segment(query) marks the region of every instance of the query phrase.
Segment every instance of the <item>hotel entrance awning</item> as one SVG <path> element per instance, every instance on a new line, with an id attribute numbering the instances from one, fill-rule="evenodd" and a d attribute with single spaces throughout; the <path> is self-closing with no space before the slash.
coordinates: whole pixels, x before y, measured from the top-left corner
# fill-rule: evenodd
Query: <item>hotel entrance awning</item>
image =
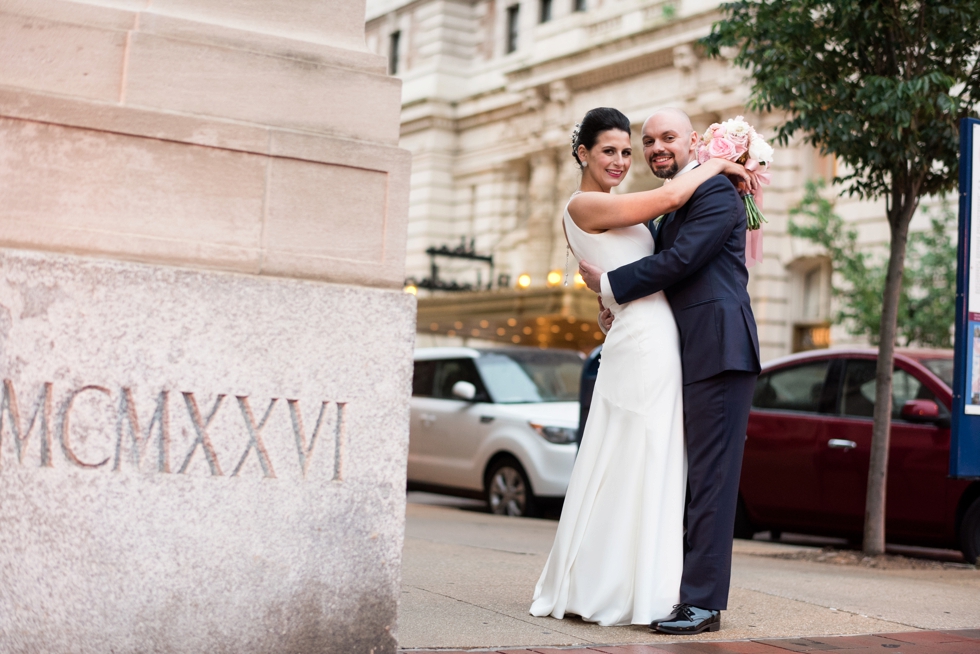
<path id="1" fill-rule="evenodd" d="M 511 289 L 457 293 L 446 293 L 418 298 L 418 333 L 477 338 L 501 343 L 577 349 L 586 353 L 604 340 L 597 324 L 598 305 L 595 294 L 585 289 L 557 287 L 553 288 L 523 290 Z"/>

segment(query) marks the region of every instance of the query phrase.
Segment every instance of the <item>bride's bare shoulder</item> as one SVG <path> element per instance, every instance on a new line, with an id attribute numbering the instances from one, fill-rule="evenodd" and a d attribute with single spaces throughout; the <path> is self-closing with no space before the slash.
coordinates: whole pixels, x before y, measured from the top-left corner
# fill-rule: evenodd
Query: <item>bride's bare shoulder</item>
<path id="1" fill-rule="evenodd" d="M 605 229 L 596 229 L 588 224 L 588 216 L 600 208 L 599 205 L 604 197 L 609 194 L 596 191 L 577 191 L 570 199 L 566 207 L 566 212 L 576 226 L 587 233 L 596 234 L 606 231 Z"/>
<path id="2" fill-rule="evenodd" d="M 576 191 L 571 197 L 568 203 L 568 206 L 588 207 L 593 205 L 602 198 L 610 194 L 596 191 Z"/>

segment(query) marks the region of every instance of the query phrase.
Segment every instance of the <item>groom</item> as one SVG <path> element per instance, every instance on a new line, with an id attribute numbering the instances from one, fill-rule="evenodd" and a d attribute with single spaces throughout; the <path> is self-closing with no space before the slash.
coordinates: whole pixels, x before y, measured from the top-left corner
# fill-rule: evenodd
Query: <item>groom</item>
<path id="1" fill-rule="evenodd" d="M 588 288 L 621 304 L 664 290 L 670 303 L 680 335 L 683 382 L 685 436 L 688 462 L 688 484 L 684 563 L 679 604 L 668 618 L 650 624 L 655 631 L 671 634 L 693 634 L 720 629 L 720 611 L 728 608 L 733 530 L 743 450 L 752 395 L 760 367 L 757 332 L 747 289 L 748 274 L 745 264 L 746 219 L 743 204 L 730 180 L 721 174 L 702 184 L 682 208 L 649 225 L 655 241 L 655 254 L 606 273 L 582 260 L 580 270 Z M 687 115 L 677 109 L 664 109 L 649 116 L 642 129 L 643 154 L 655 176 L 668 180 L 697 166 L 696 151 L 697 136 Z M 604 310 L 601 317 L 606 329 L 611 322 L 611 314 Z"/>

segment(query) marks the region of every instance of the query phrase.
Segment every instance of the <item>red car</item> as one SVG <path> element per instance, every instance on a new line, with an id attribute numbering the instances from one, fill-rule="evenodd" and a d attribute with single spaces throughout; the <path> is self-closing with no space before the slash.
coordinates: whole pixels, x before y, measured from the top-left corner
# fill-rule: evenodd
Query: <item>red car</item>
<path id="1" fill-rule="evenodd" d="M 838 349 L 803 353 L 773 361 L 764 366 L 757 383 L 747 431 L 735 536 L 748 539 L 759 530 L 782 531 L 843 537 L 858 542 L 862 539 L 875 393 L 876 349 Z M 960 549 L 968 561 L 976 562 L 980 547 L 980 480 L 949 479 L 950 417 L 953 355 L 951 350 L 900 350 L 896 352 L 893 385 L 893 407 L 888 472 L 886 531 L 887 542 Z"/>

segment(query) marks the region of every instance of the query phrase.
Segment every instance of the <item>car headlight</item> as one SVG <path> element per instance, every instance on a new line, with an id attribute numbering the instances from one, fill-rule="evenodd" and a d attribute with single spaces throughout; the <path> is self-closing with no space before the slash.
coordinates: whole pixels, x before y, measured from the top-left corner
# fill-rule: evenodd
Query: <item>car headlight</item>
<path id="1" fill-rule="evenodd" d="M 532 422 L 529 422 L 530 426 L 541 436 L 549 442 L 559 444 L 566 444 L 575 442 L 577 437 L 577 429 L 564 427 L 548 426 Z"/>

